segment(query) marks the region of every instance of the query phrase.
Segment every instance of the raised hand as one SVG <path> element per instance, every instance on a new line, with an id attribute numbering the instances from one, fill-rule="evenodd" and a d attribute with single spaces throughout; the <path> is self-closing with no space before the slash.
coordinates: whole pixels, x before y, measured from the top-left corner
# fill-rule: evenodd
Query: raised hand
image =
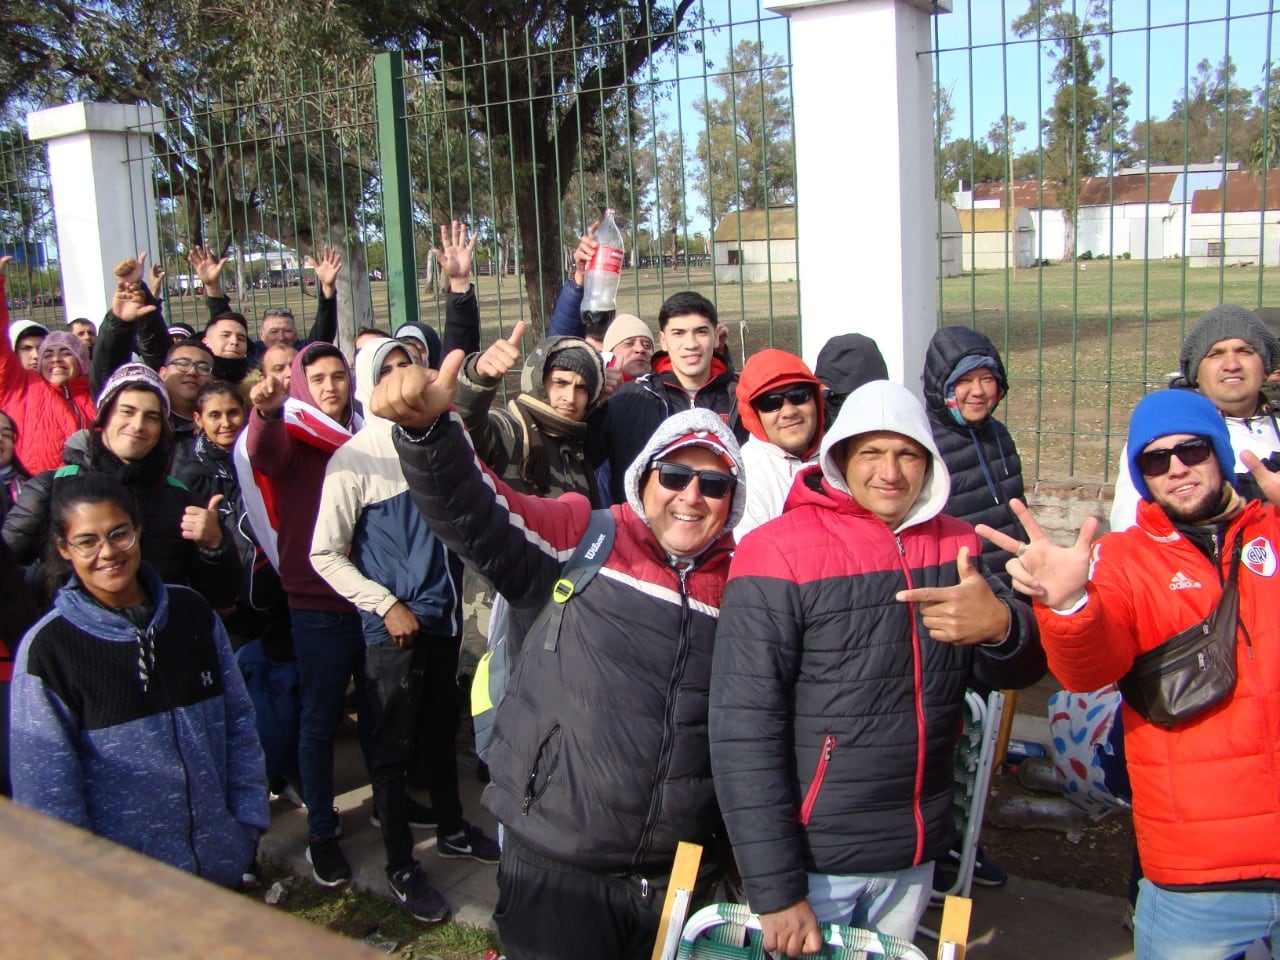
<path id="1" fill-rule="evenodd" d="M 222 545 L 222 533 L 219 521 L 218 506 L 224 499 L 224 495 L 216 494 L 208 502 L 207 507 L 203 508 L 191 505 L 186 507 L 181 522 L 181 534 L 184 539 L 193 541 L 200 547 L 214 551 Z"/>
<path id="2" fill-rule="evenodd" d="M 594 255 L 599 243 L 595 238 L 595 234 L 600 224 L 599 219 L 590 226 L 586 235 L 580 237 L 578 245 L 574 252 L 573 257 L 575 266 L 574 273 L 574 282 L 580 286 L 584 283 L 586 266 Z"/>
<path id="3" fill-rule="evenodd" d="M 421 429 L 429 426 L 449 409 L 456 395 L 458 374 L 465 359 L 465 351 L 455 350 L 443 359 L 439 372 L 415 365 L 397 368 L 380 380 L 374 389 L 369 408 L 374 415 L 407 428 Z"/>
<path id="4" fill-rule="evenodd" d="M 431 252 L 438 262 L 444 275 L 449 278 L 451 287 L 456 293 L 464 293 L 470 287 L 473 253 L 478 237 L 473 232 L 468 239 L 468 229 L 465 223 L 455 220 L 448 226 L 441 224 L 440 228 L 441 248 L 432 248 Z"/>
<path id="5" fill-rule="evenodd" d="M 2 276 L 13 259 L 12 255 L 7 255 L 0 258 L 0 276 Z"/>
<path id="6" fill-rule="evenodd" d="M 255 407 L 264 419 L 275 419 L 288 397 L 288 390 L 283 381 L 273 374 L 269 374 L 252 387 L 249 398 L 250 404 Z"/>
<path id="7" fill-rule="evenodd" d="M 1242 463 L 1248 468 L 1255 479 L 1262 493 L 1271 504 L 1280 506 L 1280 474 L 1272 471 L 1250 450 L 1241 450 L 1238 455 Z"/>
<path id="8" fill-rule="evenodd" d="M 515 325 L 508 337 L 498 339 L 477 359 L 476 368 L 478 374 L 492 380 L 499 380 L 519 362 L 521 357 L 519 343 L 526 327 L 526 322 L 522 320 Z"/>
<path id="9" fill-rule="evenodd" d="M 155 263 L 151 269 L 151 291 L 158 297 L 163 297 L 164 293 L 163 282 L 166 272 L 160 263 Z"/>
<path id="10" fill-rule="evenodd" d="M 321 247 L 319 261 L 309 256 L 305 258 L 304 266 L 314 269 L 317 281 L 320 285 L 322 294 L 326 298 L 332 297 L 336 291 L 336 279 L 342 267 L 342 260 L 336 249 L 326 244 Z"/>
<path id="11" fill-rule="evenodd" d="M 1008 633 L 1011 613 L 1005 603 L 995 596 L 985 578 L 972 562 L 967 547 L 961 547 L 957 555 L 956 564 L 960 583 L 946 588 L 915 588 L 897 592 L 897 601 L 917 603 L 923 623 L 933 640 L 960 645 L 968 645 L 1002 640 Z"/>
<path id="12" fill-rule="evenodd" d="M 113 272 L 119 282 L 129 284 L 138 284 L 142 281 L 147 253 L 141 250 L 135 258 L 127 258 L 118 263 Z"/>
<path id="13" fill-rule="evenodd" d="M 119 281 L 111 303 L 111 313 L 124 323 L 134 323 L 141 317 L 156 311 L 156 305 L 148 303 L 146 297 L 138 283 Z"/>
<path id="14" fill-rule="evenodd" d="M 1091 545 L 1099 521 L 1091 517 L 1085 521 L 1074 544 L 1070 547 L 1061 547 L 1051 542 L 1041 529 L 1027 506 L 1019 500 L 1012 500 L 1009 505 L 1030 539 L 1026 545 L 984 524 L 977 525 L 976 533 L 996 546 L 1015 555 L 1005 566 L 1016 590 L 1053 609 L 1067 609 L 1085 596 L 1090 563 Z"/>
<path id="15" fill-rule="evenodd" d="M 222 270 L 229 258 L 217 259 L 208 248 L 193 244 L 189 256 L 191 269 L 203 282 L 207 290 L 220 290 L 220 278 Z"/>

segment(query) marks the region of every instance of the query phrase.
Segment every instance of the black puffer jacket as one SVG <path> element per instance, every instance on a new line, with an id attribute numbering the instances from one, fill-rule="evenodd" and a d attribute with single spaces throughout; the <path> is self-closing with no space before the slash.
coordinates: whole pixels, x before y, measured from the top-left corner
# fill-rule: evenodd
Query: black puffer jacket
<path id="1" fill-rule="evenodd" d="M 1026 535 L 1009 506 L 1010 500 L 1025 498 L 1020 457 L 1007 428 L 992 415 L 977 427 L 959 423 L 947 408 L 945 387 L 947 379 L 963 358 L 977 356 L 989 357 L 1003 397 L 1008 391 L 1006 371 L 995 347 L 985 335 L 966 327 L 942 328 L 933 337 L 927 352 L 923 377 L 924 392 L 933 438 L 951 474 L 951 493 L 943 512 L 974 524 L 986 524 L 1014 538 L 1025 541 Z M 1007 585 L 1010 581 L 1004 567 L 1011 555 L 984 540 L 982 555 L 989 569 Z"/>
<path id="2" fill-rule="evenodd" d="M 519 840 L 545 856 L 589 870 L 608 872 L 668 873 L 678 841 L 706 842 L 718 822 L 707 741 L 707 705 L 714 631 L 733 541 L 727 532 L 682 572 L 670 561 L 632 505 L 612 506 L 616 539 L 602 570 L 566 605 L 557 646 L 548 652 L 542 637 L 529 637 L 518 657 L 506 695 L 500 704 L 488 760 L 492 778 L 483 803 Z M 458 417 L 440 422 L 418 443 L 397 429 L 394 440 L 412 497 L 436 535 L 500 591 L 526 626 L 548 598 L 563 565 L 589 525 L 590 509 L 587 499 L 575 493 L 553 500 L 519 494 L 480 467 Z M 735 493 L 738 515 L 744 493 Z"/>
<path id="3" fill-rule="evenodd" d="M 222 527 L 222 543 L 216 551 L 206 551 L 182 537 L 181 525 L 186 506 L 206 507 L 208 500 L 197 495 L 165 470 L 169 455 L 162 447 L 157 447 L 150 458 L 124 465 L 103 447 L 98 433 L 90 433 L 90 453 L 69 444 L 64 453 L 68 466 L 79 470 L 109 473 L 133 494 L 142 518 L 142 557 L 166 583 L 191 586 L 217 610 L 233 604 L 239 591 L 240 563 L 235 544 L 225 523 Z M 49 543 L 49 509 L 57 471 L 50 470 L 40 473 L 25 485 L 3 525 L 3 538 L 20 564 L 40 563 Z"/>

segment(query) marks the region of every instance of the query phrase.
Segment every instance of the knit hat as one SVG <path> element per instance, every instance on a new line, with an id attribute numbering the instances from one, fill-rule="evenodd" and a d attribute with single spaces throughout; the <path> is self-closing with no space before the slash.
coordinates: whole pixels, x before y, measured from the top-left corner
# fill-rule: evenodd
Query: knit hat
<path id="1" fill-rule="evenodd" d="M 49 332 L 46 327 L 30 319 L 21 318 L 12 320 L 9 329 L 9 336 L 12 348 L 16 351 L 19 338 L 37 331 L 42 337 L 47 336 Z"/>
<path id="2" fill-rule="evenodd" d="M 181 337 L 188 339 L 195 337 L 195 332 L 194 328 L 185 323 L 178 322 L 170 325 L 167 329 L 168 334 L 172 337 Z"/>
<path id="3" fill-rule="evenodd" d="M 609 326 L 603 338 L 603 350 L 612 352 L 618 344 L 634 337 L 646 337 L 652 344 L 656 342 L 648 325 L 637 316 L 630 314 L 618 314 Z"/>
<path id="4" fill-rule="evenodd" d="M 1152 499 L 1146 480 L 1137 464 L 1137 458 L 1148 445 L 1158 438 L 1179 434 L 1208 437 L 1211 441 L 1224 477 L 1234 486 L 1236 482 L 1235 455 L 1224 419 L 1210 400 L 1195 392 L 1183 389 L 1167 389 L 1148 394 L 1135 406 L 1130 420 L 1126 451 L 1130 476 L 1136 490 L 1145 501 Z"/>
<path id="5" fill-rule="evenodd" d="M 72 354 L 78 366 L 78 375 L 87 375 L 89 363 L 88 353 L 83 343 L 74 335 L 67 331 L 54 331 L 46 336 L 40 345 L 39 358 L 42 364 L 47 354 L 59 346 L 67 348 Z"/>
<path id="6" fill-rule="evenodd" d="M 1270 373 L 1280 362 L 1280 341 L 1252 311 L 1236 304 L 1221 304 L 1202 315 L 1185 339 L 1180 352 L 1180 369 L 1188 384 L 1194 387 L 1198 385 L 1197 377 L 1199 365 L 1215 344 L 1224 340 L 1239 339 L 1249 343 L 1262 359 L 1264 373 Z"/>
<path id="7" fill-rule="evenodd" d="M 572 346 L 559 349 L 549 356 L 544 366 L 544 376 L 556 369 L 565 370 L 576 374 L 582 377 L 587 387 L 588 394 L 594 396 L 599 388 L 599 375 L 598 371 L 581 349 Z"/>
<path id="8" fill-rule="evenodd" d="M 135 362 L 122 365 L 114 371 L 102 386 L 97 399 L 97 425 L 102 426 L 105 422 L 108 411 L 118 393 L 125 389 L 137 388 L 153 390 L 160 398 L 166 422 L 170 414 L 170 403 L 163 381 L 152 369 L 144 364 Z"/>

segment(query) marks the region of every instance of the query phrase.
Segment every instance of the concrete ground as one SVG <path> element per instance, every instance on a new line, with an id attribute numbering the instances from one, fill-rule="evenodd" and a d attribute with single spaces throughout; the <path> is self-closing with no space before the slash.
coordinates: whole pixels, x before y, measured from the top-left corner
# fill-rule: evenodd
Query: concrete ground
<path id="1" fill-rule="evenodd" d="M 1127 909 L 1126 900 L 1014 877 L 1001 889 L 975 887 L 968 960 L 1128 960 L 1133 957 L 1131 934 L 1121 925 Z M 345 834 L 342 846 L 352 866 L 356 885 L 386 896 L 385 861 L 380 832 L 368 822 L 373 809 L 371 792 L 354 736 L 342 736 L 338 742 L 335 792 Z M 454 908 L 456 921 L 489 927 L 496 898 L 496 868 L 464 860 L 445 860 L 436 856 L 434 830 L 418 830 L 416 854 L 434 884 Z M 273 806 L 273 826 L 262 842 L 263 852 L 277 863 L 287 864 L 299 875 L 310 876 L 310 867 L 304 858 L 307 837 L 305 811 L 277 801 Z M 1043 708 L 1044 692 L 1034 688 L 1019 701 L 1013 737 L 1044 742 L 1047 737 L 1047 718 Z M 480 807 L 481 786 L 475 777 L 475 759 L 460 759 L 460 778 L 465 816 L 496 837 L 496 824 Z M 932 957 L 937 950 L 933 942 L 921 937 L 916 944 Z M 941 913 L 930 910 L 923 923 L 936 929 Z"/>

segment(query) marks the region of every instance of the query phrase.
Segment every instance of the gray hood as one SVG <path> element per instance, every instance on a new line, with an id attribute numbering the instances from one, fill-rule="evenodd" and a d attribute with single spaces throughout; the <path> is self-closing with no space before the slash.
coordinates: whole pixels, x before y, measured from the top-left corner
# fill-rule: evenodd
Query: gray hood
<path id="1" fill-rule="evenodd" d="M 931 459 L 928 475 L 919 496 L 895 532 L 931 519 L 942 512 L 950 495 L 950 475 L 935 444 L 925 410 L 920 401 L 906 388 L 889 381 L 873 381 L 859 388 L 847 397 L 837 418 L 825 435 L 820 448 L 819 459 L 823 475 L 831 486 L 845 493 L 850 493 L 846 479 L 833 454 L 834 448 L 847 439 L 870 432 L 887 431 L 903 435 L 921 444 L 929 452 Z"/>
<path id="2" fill-rule="evenodd" d="M 626 471 L 624 485 L 628 504 L 641 519 L 645 519 L 640 487 L 650 463 L 656 454 L 676 440 L 689 433 L 708 433 L 714 435 L 717 442 L 729 452 L 736 465 L 736 483 L 729 512 L 725 524 L 724 532 L 730 532 L 743 516 L 746 498 L 746 483 L 745 470 L 739 446 L 734 435 L 717 414 L 705 408 L 695 408 L 678 413 L 668 418 L 657 428 L 644 448 Z"/>
<path id="3" fill-rule="evenodd" d="M 371 398 L 378 379 L 378 372 L 389 353 L 398 348 L 413 360 L 413 356 L 405 345 L 396 340 L 380 337 L 366 342 L 356 355 L 354 364 L 355 388 L 355 396 L 361 406 L 366 425 L 375 422 L 381 425 L 389 425 L 389 421 L 385 421 L 372 415 L 370 411 Z"/>

